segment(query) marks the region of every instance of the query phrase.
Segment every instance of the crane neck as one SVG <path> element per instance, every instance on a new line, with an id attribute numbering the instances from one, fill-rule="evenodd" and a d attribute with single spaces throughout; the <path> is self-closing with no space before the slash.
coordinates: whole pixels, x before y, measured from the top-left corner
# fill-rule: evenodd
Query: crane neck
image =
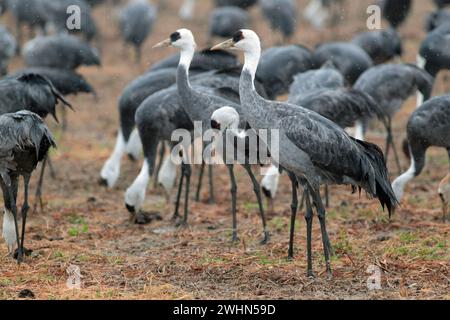
<path id="1" fill-rule="evenodd" d="M 254 85 L 255 77 L 260 58 L 261 54 L 261 50 L 259 46 L 253 50 L 249 51 L 245 51 L 244 55 L 245 59 L 244 68 L 243 66 L 243 71 L 246 70 L 251 75 L 252 85 L 253 89 L 255 89 Z"/>
<path id="2" fill-rule="evenodd" d="M 180 54 L 180 59 L 177 72 L 177 83 L 178 89 L 180 96 L 183 96 L 190 93 L 192 89 L 191 88 L 189 80 L 189 69 L 194 56 L 195 51 L 195 47 L 189 47 L 187 48 L 183 48 Z"/>

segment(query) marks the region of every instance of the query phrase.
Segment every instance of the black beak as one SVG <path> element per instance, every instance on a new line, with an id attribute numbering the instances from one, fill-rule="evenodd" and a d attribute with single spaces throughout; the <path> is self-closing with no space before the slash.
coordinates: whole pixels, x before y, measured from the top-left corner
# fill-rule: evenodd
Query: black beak
<path id="1" fill-rule="evenodd" d="M 211 127 L 214 129 L 220 130 L 221 126 L 220 123 L 216 122 L 215 120 L 211 120 Z"/>

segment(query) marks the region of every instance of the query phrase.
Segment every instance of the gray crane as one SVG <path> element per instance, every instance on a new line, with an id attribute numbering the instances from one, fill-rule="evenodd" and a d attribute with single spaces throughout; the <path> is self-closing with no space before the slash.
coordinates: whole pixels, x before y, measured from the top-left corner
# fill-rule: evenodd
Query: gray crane
<path id="1" fill-rule="evenodd" d="M 143 147 L 144 157 L 144 163 L 139 174 L 132 184 L 127 190 L 125 196 L 125 205 L 130 213 L 138 213 L 142 207 L 144 201 L 147 186 L 155 167 L 156 152 L 158 144 L 162 141 L 168 142 L 171 148 L 178 144 L 171 141 L 173 131 L 176 129 L 184 129 L 190 132 L 194 130 L 194 125 L 180 104 L 180 100 L 178 95 L 176 85 L 166 89 L 156 92 L 145 99 L 138 108 L 135 115 L 135 121 Z M 236 99 L 237 94 L 229 95 L 228 91 L 216 90 L 224 86 L 229 86 L 235 84 L 236 80 L 234 75 L 230 76 L 225 73 L 216 73 L 212 71 L 206 74 L 201 74 L 192 79 L 193 86 L 197 89 L 210 94 L 214 93 L 218 94 L 227 99 Z M 179 208 L 183 182 L 186 177 L 185 199 L 184 208 L 184 216 L 187 220 L 191 166 L 187 163 L 182 163 L 180 181 L 176 201 L 174 218 L 179 218 Z"/>
<path id="2" fill-rule="evenodd" d="M 42 120 L 37 114 L 27 111 L 18 111 L 20 112 L 4 114 L 0 116 L 0 135 L 2 138 L 0 144 L 0 186 L 2 190 L 4 199 L 5 211 L 3 221 L 3 237 L 5 238 L 9 251 L 13 251 L 15 244 L 18 246 L 17 255 L 17 259 L 18 263 L 22 262 L 25 251 L 24 243 L 27 214 L 29 209 L 28 198 L 28 190 L 30 178 L 38 163 L 45 159 L 49 149 L 57 146 L 50 132 Z M 24 202 L 21 208 L 22 223 L 21 236 L 19 239 L 17 199 L 19 179 L 22 175 L 24 183 Z"/>
<path id="3" fill-rule="evenodd" d="M 29 73 L 20 75 L 16 77 L 9 77 L 0 81 L 0 114 L 13 113 L 18 111 L 25 110 L 35 113 L 45 119 L 49 113 L 58 121 L 56 114 L 56 106 L 59 102 L 65 107 L 71 108 L 71 105 L 53 85 L 48 79 L 38 74 Z M 47 158 L 45 158 L 43 163 L 36 193 L 36 197 L 40 202 L 42 207 L 42 188 L 44 175 Z M 37 205 L 36 201 L 35 210 Z"/>
<path id="4" fill-rule="evenodd" d="M 446 8 L 443 8 L 432 12 L 427 16 L 425 24 L 425 29 L 428 33 L 439 27 L 445 24 L 450 22 L 450 9 Z"/>
<path id="5" fill-rule="evenodd" d="M 24 47 L 23 54 L 27 66 L 32 67 L 47 67 L 76 70 L 80 65 L 90 66 L 95 65 L 99 66 L 101 62 L 98 50 L 74 36 L 62 34 L 58 34 L 58 35 L 38 37 L 28 42 Z"/>
<path id="6" fill-rule="evenodd" d="M 377 30 L 358 33 L 352 40 L 352 44 L 353 43 L 361 47 L 365 51 L 366 51 L 371 58 L 375 64 L 379 64 L 387 62 L 393 59 L 401 57 L 403 51 L 401 38 L 395 29 L 391 28 L 387 30 Z"/>
<path id="7" fill-rule="evenodd" d="M 157 14 L 155 6 L 149 3 L 145 0 L 133 0 L 120 11 L 119 20 L 120 29 L 122 37 L 125 43 L 134 46 L 136 57 L 137 62 L 141 61 L 142 46 L 152 30 Z"/>
<path id="8" fill-rule="evenodd" d="M 281 34 L 283 37 L 283 42 L 288 41 L 294 34 L 296 30 L 297 24 L 297 10 L 296 5 L 293 0 L 260 0 L 259 2 L 263 14 L 266 18 L 270 24 L 272 30 L 281 32 Z"/>
<path id="9" fill-rule="evenodd" d="M 210 15 L 209 20 L 209 41 L 211 41 L 212 37 L 220 37 L 227 38 L 233 35 L 237 30 L 248 27 L 250 22 L 250 17 L 246 10 L 235 6 L 225 6 L 223 7 L 219 7 L 213 10 Z"/>
<path id="10" fill-rule="evenodd" d="M 210 122 L 213 112 L 226 105 L 231 106 L 236 109 L 240 109 L 239 98 L 237 103 L 233 103 L 216 94 L 213 95 L 200 92 L 192 88 L 189 81 L 189 69 L 192 61 L 196 46 L 195 40 L 191 31 L 187 29 L 180 29 L 170 35 L 170 38 L 154 46 L 159 47 L 171 46 L 181 49 L 181 54 L 177 74 L 177 82 L 178 92 L 183 109 L 185 110 L 192 122 L 198 121 L 202 123 L 204 132 L 211 128 Z M 258 202 L 264 233 L 264 238 L 262 243 L 267 243 L 269 237 L 261 197 L 261 193 L 259 184 L 254 175 L 251 168 L 251 163 L 241 163 L 244 168 L 252 180 L 254 191 Z M 230 177 L 231 185 L 233 226 L 232 227 L 232 240 L 237 242 L 237 221 L 236 214 L 237 186 L 235 181 L 234 168 L 233 163 L 226 163 Z M 246 123 L 244 122 L 240 125 L 246 127 Z"/>
<path id="11" fill-rule="evenodd" d="M 260 64 L 258 68 L 256 76 L 259 81 L 261 81 L 266 89 L 268 95 L 271 99 L 275 99 L 279 95 L 287 93 L 295 75 L 302 72 L 308 71 L 314 67 L 314 63 L 312 57 L 312 52 L 307 48 L 301 45 L 290 45 L 286 46 L 281 46 L 273 47 L 263 51 Z"/>
<path id="12" fill-rule="evenodd" d="M 347 42 L 328 42 L 317 46 L 313 54 L 313 60 L 316 67 L 320 66 L 330 60 L 343 75 L 346 81 L 346 84 L 353 85 L 361 74 L 368 69 L 373 66 L 373 62 L 369 55 L 360 47 L 355 44 Z"/>
<path id="13" fill-rule="evenodd" d="M 17 44 L 15 39 L 12 35 L 4 26 L 0 25 L 0 75 L 5 76 L 8 72 L 8 67 L 10 59 L 16 54 Z"/>
<path id="14" fill-rule="evenodd" d="M 392 132 L 392 117 L 398 112 L 409 97 L 419 91 L 424 95 L 426 100 L 431 96 L 433 85 L 433 78 L 425 71 L 412 64 L 383 64 L 372 68 L 363 73 L 353 87 L 370 95 L 377 103 L 387 118 L 387 133 L 385 155 L 387 159 L 391 147 L 392 147 L 397 167 L 401 171 L 400 163 Z"/>
<path id="15" fill-rule="evenodd" d="M 450 161 L 450 95 L 447 95 L 435 97 L 427 101 L 412 113 L 408 121 L 407 128 L 407 137 L 408 153 L 411 163 L 409 169 L 393 181 L 392 186 L 397 198 L 400 202 L 403 197 L 406 184 L 416 177 L 420 175 L 425 165 L 425 155 L 428 148 L 433 146 L 440 147 L 447 149 Z"/>
<path id="16" fill-rule="evenodd" d="M 388 173 L 382 152 L 376 145 L 351 138 L 343 129 L 329 120 L 312 111 L 292 104 L 266 100 L 255 91 L 254 82 L 261 51 L 259 36 L 251 30 L 240 30 L 232 38 L 212 48 L 232 48 L 244 52 L 245 62 L 240 81 L 240 97 L 242 105 L 242 114 L 253 129 L 277 130 L 279 134 L 278 146 L 279 152 L 276 162 L 290 173 L 292 184 L 292 216 L 291 223 L 290 244 L 293 243 L 294 226 L 297 208 L 297 201 L 295 177 L 306 187 L 307 254 L 308 260 L 307 274 L 313 277 L 312 266 L 311 241 L 312 225 L 312 210 L 309 195 L 311 195 L 319 217 L 327 272 L 331 275 L 330 256 L 330 243 L 326 229 L 325 210 L 319 192 L 320 184 L 350 184 L 363 189 L 369 194 L 378 198 L 383 207 L 387 207 L 390 214 L 398 203 L 389 182 Z M 288 254 L 292 255 L 292 246 Z M 271 151 L 273 158 L 277 156 Z"/>

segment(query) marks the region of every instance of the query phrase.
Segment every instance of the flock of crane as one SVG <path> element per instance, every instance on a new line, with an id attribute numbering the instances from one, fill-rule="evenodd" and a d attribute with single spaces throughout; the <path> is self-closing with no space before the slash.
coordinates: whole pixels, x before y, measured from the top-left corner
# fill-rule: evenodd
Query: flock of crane
<path id="1" fill-rule="evenodd" d="M 450 9 L 446 8 L 450 1 L 435 0 L 436 10 L 426 18 L 426 34 L 417 53 L 417 64 L 390 62 L 402 56 L 402 38 L 398 30 L 411 10 L 413 0 L 382 0 L 380 4 L 383 16 L 390 26 L 386 29 L 357 33 L 350 42 L 338 41 L 322 43 L 313 50 L 301 45 L 280 45 L 262 50 L 260 38 L 251 28 L 248 8 L 259 6 L 272 29 L 280 32 L 282 41 L 291 41 L 297 27 L 298 8 L 294 0 L 215 0 L 209 21 L 208 37 L 210 45 L 218 37 L 230 39 L 198 52 L 193 32 L 184 28 L 175 30 L 153 48 L 176 47 L 179 52 L 153 64 L 149 70 L 126 86 L 118 101 L 120 126 L 114 150 L 101 170 L 100 183 L 112 189 L 120 177 L 121 161 L 125 153 L 135 160 L 144 154 L 142 169 L 125 194 L 125 207 L 134 215 L 142 210 L 150 180 L 162 186 L 170 200 L 176 184 L 177 166 L 166 150 L 180 146 L 172 139 L 172 133 L 179 128 L 194 133 L 194 122 L 202 122 L 202 130 L 215 129 L 224 138 L 225 146 L 236 153 L 235 162 L 226 164 L 231 185 L 232 241 L 238 241 L 237 216 L 238 189 L 233 165 L 241 165 L 250 178 L 257 201 L 263 229 L 262 244 L 270 241 L 263 196 L 267 198 L 270 211 L 276 198 L 280 174 L 287 173 L 292 185 L 291 220 L 288 255 L 293 258 L 295 224 L 298 206 L 304 204 L 307 232 L 307 274 L 313 277 L 312 256 L 312 225 L 314 208 L 319 220 L 327 272 L 331 273 L 330 259 L 332 248 L 325 224 L 329 185 L 350 185 L 354 191 L 363 190 L 391 214 L 402 200 L 406 184 L 424 169 L 426 150 L 432 146 L 445 147 L 450 155 L 450 94 L 432 97 L 434 81 L 440 71 L 450 69 Z M 91 12 L 96 5 L 107 1 L 63 0 L 0 0 L 0 13 L 10 12 L 16 23 L 15 38 L 6 27 L 0 25 L 0 70 L 4 76 L 0 81 L 0 184 L 4 195 L 3 235 L 9 250 L 19 262 L 23 261 L 30 178 L 38 163 L 43 162 L 37 196 L 41 196 L 45 165 L 51 165 L 48 150 L 57 146 L 44 120 L 50 113 L 57 122 L 56 104 L 72 108 L 65 96 L 82 92 L 96 94 L 94 89 L 76 69 L 81 66 L 101 65 L 100 51 L 96 49 L 103 41 Z M 116 1 L 109 5 L 121 6 L 118 22 L 124 43 L 134 46 L 138 62 L 142 55 L 142 47 L 165 4 L 164 0 L 155 5 L 143 0 L 130 0 L 126 5 Z M 186 156 L 188 150 L 180 149 L 181 169 L 176 195 L 174 218 L 180 226 L 188 223 L 192 167 Z M 417 93 L 417 107 L 408 121 L 403 149 L 410 160 L 410 169 L 402 173 L 391 120 L 410 97 Z M 341 0 L 313 0 L 301 12 L 316 29 L 335 22 L 346 3 Z M 269 156 L 273 154 L 271 138 L 258 135 L 261 130 L 277 130 L 277 157 L 271 157 L 269 162 L 252 163 L 249 156 L 253 149 L 263 149 Z M 365 141 L 370 122 L 379 120 L 386 130 L 386 143 L 384 151 L 375 144 Z M 208 170 L 210 203 L 215 201 L 213 164 L 201 163 L 195 199 L 199 200 L 204 171 Z M 72 30 L 65 24 L 67 7 L 74 4 L 81 8 L 81 29 Z M 187 0 L 181 4 L 179 14 L 182 19 L 195 19 L 195 8 L 202 5 L 201 1 Z M 450 176 L 446 176 L 439 185 L 445 219 L 450 191 Z M 8 73 L 8 63 L 17 52 L 22 54 L 27 68 Z M 19 231 L 17 197 L 20 176 L 24 181 L 24 203 L 20 211 L 23 226 Z M 391 182 L 386 160 L 392 151 L 400 176 Z M 27 25 L 39 35 L 24 44 L 22 39 L 22 25 Z M 236 141 L 247 141 L 252 133 L 264 142 L 255 146 L 249 144 L 242 150 Z M 255 164 L 269 168 L 260 183 L 254 173 Z M 226 50 L 242 52 L 245 60 L 243 66 L 236 55 Z M 325 204 L 319 191 L 323 185 L 326 191 Z M 285 103 L 276 99 L 285 93 L 289 96 Z M 183 217 L 179 213 L 184 186 Z M 303 189 L 302 199 L 298 202 L 297 191 Z M 347 132 L 354 127 L 354 138 Z M 203 149 L 211 147 L 203 142 Z"/>

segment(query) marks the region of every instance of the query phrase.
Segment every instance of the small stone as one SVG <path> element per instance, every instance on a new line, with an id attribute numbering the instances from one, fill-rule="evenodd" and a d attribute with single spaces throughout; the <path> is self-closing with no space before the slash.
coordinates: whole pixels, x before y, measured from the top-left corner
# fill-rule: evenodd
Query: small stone
<path id="1" fill-rule="evenodd" d="M 31 290 L 27 289 L 24 289 L 19 292 L 18 297 L 24 299 L 28 298 L 31 299 L 35 299 L 35 295 Z"/>

